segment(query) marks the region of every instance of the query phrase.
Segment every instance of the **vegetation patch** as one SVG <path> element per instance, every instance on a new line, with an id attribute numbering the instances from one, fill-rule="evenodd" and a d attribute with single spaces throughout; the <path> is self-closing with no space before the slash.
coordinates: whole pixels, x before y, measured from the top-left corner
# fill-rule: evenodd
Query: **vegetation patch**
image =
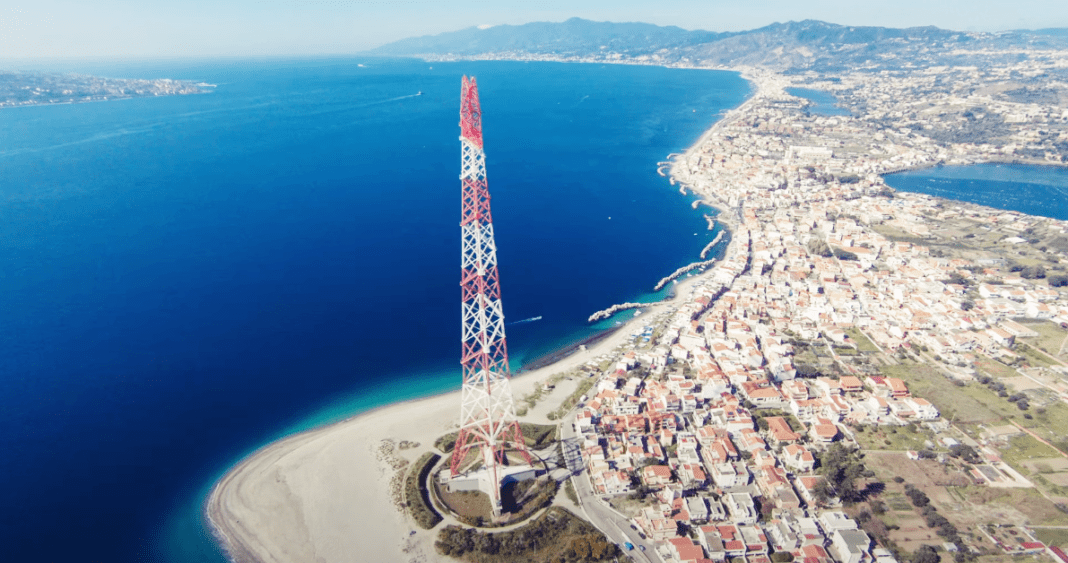
<path id="1" fill-rule="evenodd" d="M 455 443 L 458 436 L 458 432 L 450 432 L 440 437 L 435 441 L 434 446 L 441 451 L 445 453 L 451 453 L 455 446 Z"/>
<path id="2" fill-rule="evenodd" d="M 519 427 L 523 435 L 525 444 L 528 448 L 539 449 L 546 447 L 555 441 L 557 425 L 546 425 L 522 422 Z M 440 437 L 434 442 L 434 446 L 441 451 L 447 453 L 451 453 L 455 447 L 455 443 L 459 433 L 455 431 L 446 434 Z"/>
<path id="3" fill-rule="evenodd" d="M 405 484 L 405 499 L 409 512 L 417 524 L 424 529 L 431 529 L 442 521 L 442 517 L 431 505 L 425 483 L 430 471 L 441 457 L 437 454 L 428 451 L 420 457 L 410 468 Z"/>
<path id="4" fill-rule="evenodd" d="M 908 386 L 913 395 L 927 399 L 939 409 L 943 418 L 952 420 L 956 423 L 989 423 L 1001 421 L 1001 415 L 993 410 L 993 403 L 998 402 L 997 395 L 978 384 L 959 386 L 951 384 L 941 374 L 931 367 L 921 364 L 903 363 L 895 366 L 884 366 L 880 369 L 885 375 L 902 379 Z"/>
<path id="5" fill-rule="evenodd" d="M 1037 528 L 1032 530 L 1037 538 L 1045 544 L 1061 547 L 1063 549 L 1068 547 L 1068 529 L 1046 528 Z"/>
<path id="6" fill-rule="evenodd" d="M 908 425 L 903 427 L 866 425 L 857 427 L 855 435 L 858 443 L 862 449 L 871 450 L 889 450 L 893 451 L 912 450 L 921 450 L 925 448 L 925 442 L 930 438 L 927 432 L 921 430 L 914 425 Z"/>
<path id="7" fill-rule="evenodd" d="M 1033 459 L 1045 458 L 1057 456 L 1057 452 L 1052 448 L 1043 444 L 1030 435 L 1014 436 L 1009 442 L 1009 446 L 1001 449 L 1000 451 L 1002 459 L 1016 468 L 1026 473 L 1028 472 L 1026 465 L 1027 462 Z"/>
<path id="8" fill-rule="evenodd" d="M 824 506 L 832 496 L 836 496 L 848 505 L 866 499 L 870 494 L 883 491 L 884 486 L 880 483 L 870 483 L 862 488 L 861 477 L 874 477 L 874 473 L 866 469 L 860 458 L 857 451 L 843 446 L 839 443 L 834 443 L 824 451 L 817 454 L 819 462 L 818 474 L 822 475 L 814 492 L 816 501 Z"/>
<path id="9" fill-rule="evenodd" d="M 1028 338 L 1027 341 L 1031 342 L 1035 342 L 1036 347 L 1052 355 L 1057 355 L 1068 334 L 1068 330 L 1063 329 L 1056 323 L 1049 321 L 1038 321 L 1023 319 L 1017 321 L 1022 323 L 1039 334 L 1037 339 Z"/>
<path id="10" fill-rule="evenodd" d="M 588 377 L 579 381 L 576 390 L 561 403 L 560 407 L 548 414 L 549 420 L 556 420 L 562 417 L 573 408 L 578 403 L 580 398 L 586 394 L 594 385 L 597 379 L 596 377 Z"/>
<path id="11" fill-rule="evenodd" d="M 553 443 L 556 439 L 557 425 L 546 425 L 522 422 L 520 427 L 526 446 L 533 449 L 542 449 Z"/>
<path id="12" fill-rule="evenodd" d="M 612 560 L 620 555 L 619 549 L 591 525 L 574 516 L 571 512 L 559 507 L 552 507 L 538 518 L 523 527 L 506 532 L 490 533 L 457 526 L 447 526 L 439 532 L 435 546 L 439 553 L 473 563 L 537 563 L 591 562 Z"/>
<path id="13" fill-rule="evenodd" d="M 571 480 L 569 478 L 565 483 L 565 493 L 570 500 L 576 505 L 579 505 L 579 500 L 577 496 L 577 493 Z"/>
<path id="14" fill-rule="evenodd" d="M 1027 518 L 1031 525 L 1062 526 L 1068 525 L 1068 514 L 1033 488 L 996 488 L 980 486 L 970 486 L 957 489 L 963 493 L 966 503 L 979 506 L 984 506 L 990 504 L 998 504 L 1016 510 Z"/>

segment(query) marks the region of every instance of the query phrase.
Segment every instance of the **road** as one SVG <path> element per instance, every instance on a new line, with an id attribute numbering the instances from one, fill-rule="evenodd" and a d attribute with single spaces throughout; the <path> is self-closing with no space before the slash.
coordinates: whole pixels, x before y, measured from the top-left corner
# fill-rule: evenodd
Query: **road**
<path id="1" fill-rule="evenodd" d="M 561 435 L 565 463 L 570 471 L 580 504 L 588 520 L 623 550 L 625 542 L 631 542 L 635 547 L 633 551 L 625 552 L 636 561 L 647 563 L 662 563 L 660 557 L 656 553 L 652 540 L 642 539 L 637 530 L 631 528 L 631 524 L 628 518 L 611 508 L 602 498 L 595 494 L 581 459 L 580 439 L 573 429 L 574 409 L 561 424 Z"/>

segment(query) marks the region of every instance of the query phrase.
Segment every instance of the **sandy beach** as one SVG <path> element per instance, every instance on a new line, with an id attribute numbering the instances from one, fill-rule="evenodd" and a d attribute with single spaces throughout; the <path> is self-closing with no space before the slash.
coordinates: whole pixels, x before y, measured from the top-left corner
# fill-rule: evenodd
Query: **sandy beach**
<path id="1" fill-rule="evenodd" d="M 377 561 L 396 562 L 448 560 L 435 554 L 433 543 L 436 532 L 419 529 L 391 502 L 390 481 L 396 473 L 394 466 L 399 459 L 414 460 L 440 436 L 458 426 L 460 394 L 455 392 L 397 404 L 373 410 L 339 423 L 291 436 L 256 451 L 226 474 L 212 490 L 205 509 L 212 529 L 232 559 L 240 563 Z M 520 375 L 511 380 L 515 397 L 531 393 L 547 378 L 576 368 L 632 340 L 630 323 L 641 322 L 641 316 L 584 351 L 578 351 L 550 365 Z M 574 387 L 560 384 L 558 390 L 538 403 L 522 420 L 549 424 L 547 416 Z M 676 306 L 699 278 L 691 277 L 679 282 L 674 299 L 652 304 L 645 315 L 653 315 Z M 406 440 L 422 446 L 405 450 L 388 446 Z"/>
<path id="2" fill-rule="evenodd" d="M 386 406 L 338 423 L 291 436 L 261 448 L 228 472 L 214 487 L 207 501 L 206 514 L 213 532 L 233 560 L 242 563 L 305 562 L 327 563 L 359 561 L 394 562 L 452 561 L 437 554 L 433 546 L 437 532 L 419 529 L 392 501 L 390 487 L 402 459 L 411 462 L 430 449 L 435 439 L 458 427 L 460 397 L 458 380 L 456 392 Z M 696 282 L 709 274 L 679 279 L 672 298 L 650 305 L 642 317 L 630 317 L 625 325 L 607 337 L 546 366 L 526 372 L 512 379 L 513 393 L 517 399 L 533 392 L 548 378 L 577 368 L 596 358 L 614 352 L 633 339 L 633 325 L 680 305 Z M 561 384 L 520 419 L 531 422 L 551 423 L 547 417 L 574 388 L 574 384 Z M 748 100 L 719 119 L 679 160 L 686 160 L 718 128 L 734 120 L 760 92 L 760 81 L 743 74 L 758 89 Z M 729 212 L 716 218 L 731 227 L 736 223 Z M 402 450 L 396 446 L 402 441 L 417 442 L 420 446 Z"/>

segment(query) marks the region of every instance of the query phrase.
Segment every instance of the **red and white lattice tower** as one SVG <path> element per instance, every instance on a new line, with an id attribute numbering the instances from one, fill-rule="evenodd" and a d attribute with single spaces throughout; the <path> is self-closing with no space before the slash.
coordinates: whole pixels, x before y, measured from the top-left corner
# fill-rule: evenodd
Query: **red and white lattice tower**
<path id="1" fill-rule="evenodd" d="M 461 232 L 462 236 L 462 369 L 463 373 L 460 427 L 451 462 L 451 475 L 457 475 L 470 450 L 480 449 L 483 466 L 486 470 L 495 513 L 499 513 L 501 504 L 501 466 L 505 464 L 506 448 L 521 452 L 527 463 L 531 463 L 517 420 L 509 380 L 509 369 L 495 245 L 482 139 L 480 104 L 475 79 L 464 76 L 462 81 L 461 130 L 462 164 L 461 168 L 462 206 Z"/>

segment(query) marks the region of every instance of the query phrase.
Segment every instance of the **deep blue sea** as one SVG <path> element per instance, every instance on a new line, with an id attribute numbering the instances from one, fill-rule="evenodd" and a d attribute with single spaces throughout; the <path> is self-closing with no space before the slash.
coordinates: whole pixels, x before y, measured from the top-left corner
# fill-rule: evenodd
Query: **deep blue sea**
<path id="1" fill-rule="evenodd" d="M 399 400 L 450 390 L 459 386 L 459 95 L 461 74 L 478 76 L 505 312 L 509 322 L 541 316 L 543 320 L 507 326 L 513 367 L 597 331 L 584 322 L 589 313 L 620 301 L 657 298 L 650 290 L 658 279 L 694 259 L 712 236 L 698 210 L 655 172 L 657 161 L 692 144 L 722 111 L 742 103 L 750 88 L 736 73 L 642 67 L 503 62 L 426 63 L 412 60 L 325 59 L 55 64 L 50 68 L 109 76 L 190 78 L 219 85 L 213 94 L 0 110 L 0 505 L 0 560 L 22 562 L 223 561 L 201 520 L 201 506 L 212 482 L 249 452 L 286 434 Z"/>
<path id="2" fill-rule="evenodd" d="M 979 204 L 995 208 L 1018 211 L 1032 215 L 1068 220 L 1068 168 L 1051 166 L 1004 164 L 981 164 L 962 166 L 942 166 L 887 175 L 883 177 L 888 185 L 898 190 L 920 193 Z"/>

